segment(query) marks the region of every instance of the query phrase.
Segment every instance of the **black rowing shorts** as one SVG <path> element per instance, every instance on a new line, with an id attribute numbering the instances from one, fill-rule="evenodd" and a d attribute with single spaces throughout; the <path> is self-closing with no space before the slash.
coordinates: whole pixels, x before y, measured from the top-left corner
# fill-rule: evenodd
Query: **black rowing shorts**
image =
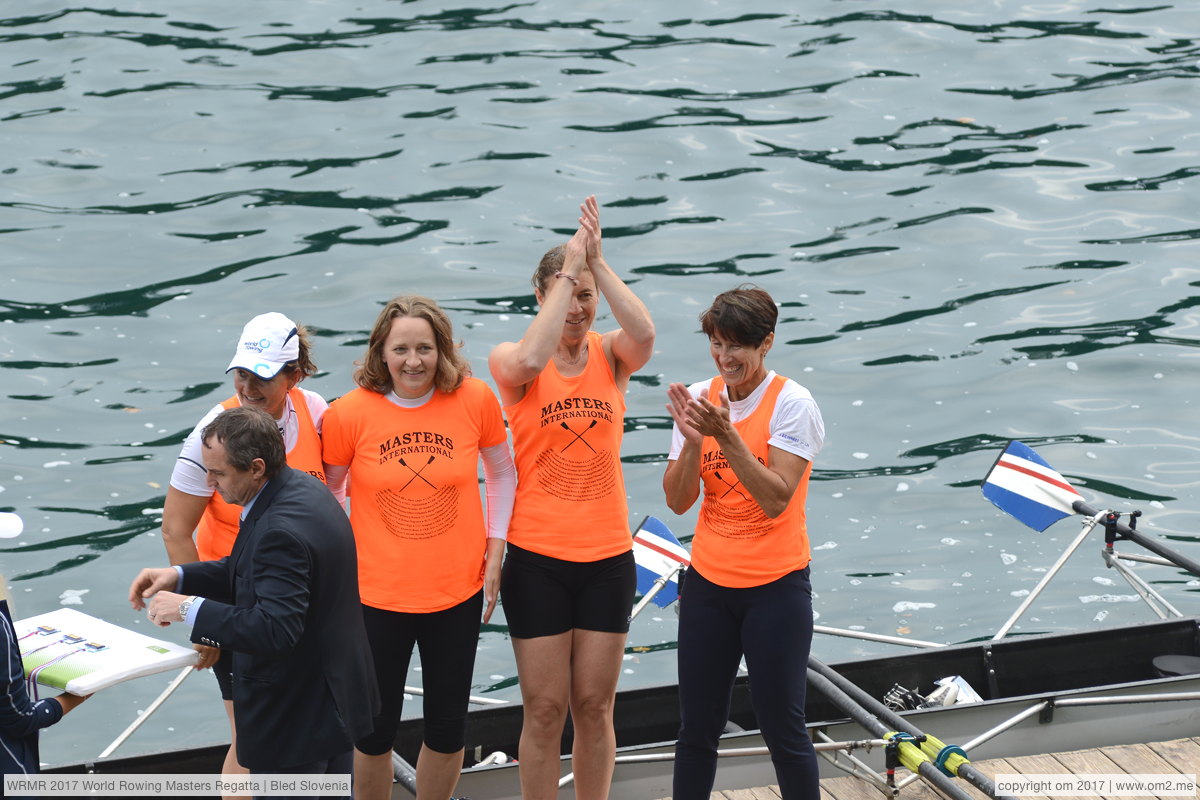
<path id="1" fill-rule="evenodd" d="M 503 567 L 501 586 L 501 597 L 510 635 L 516 638 L 534 638 L 561 634 L 576 628 L 601 632 L 628 633 L 636 588 L 636 569 L 632 551 L 592 562 L 573 562 L 550 557 L 521 548 L 509 543 Z"/>

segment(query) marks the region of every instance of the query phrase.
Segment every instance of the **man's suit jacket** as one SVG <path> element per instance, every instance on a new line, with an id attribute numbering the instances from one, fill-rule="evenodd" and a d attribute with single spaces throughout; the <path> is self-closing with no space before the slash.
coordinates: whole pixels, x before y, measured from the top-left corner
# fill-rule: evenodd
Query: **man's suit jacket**
<path id="1" fill-rule="evenodd" d="M 183 565 L 182 592 L 206 598 L 197 613 L 191 641 L 233 650 L 234 704 L 239 762 L 256 772 L 264 772 L 326 759 L 349 750 L 355 741 L 368 733 L 380 702 L 358 594 L 356 551 L 352 528 L 342 508 L 321 481 L 288 466 L 264 486 L 243 522 L 231 555 L 224 559 Z"/>

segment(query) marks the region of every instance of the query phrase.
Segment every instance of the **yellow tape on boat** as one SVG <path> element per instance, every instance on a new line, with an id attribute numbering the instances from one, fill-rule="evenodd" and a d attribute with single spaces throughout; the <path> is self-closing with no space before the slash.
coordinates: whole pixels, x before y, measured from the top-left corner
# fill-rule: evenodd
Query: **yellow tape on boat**
<path id="1" fill-rule="evenodd" d="M 914 773 L 918 773 L 921 763 L 930 761 L 929 757 L 913 740 L 911 734 L 893 731 L 884 734 L 883 738 L 890 741 L 894 739 L 897 743 L 897 754 L 901 764 Z"/>
<path id="2" fill-rule="evenodd" d="M 957 777 L 961 766 L 970 763 L 964 750 L 956 745 L 947 745 L 934 737 L 926 735 L 926 740 L 922 745 L 922 749 L 942 772 L 953 777 Z"/>
<path id="3" fill-rule="evenodd" d="M 898 739 L 898 752 L 901 763 L 912 772 L 918 772 L 920 763 L 928 761 L 932 763 L 942 772 L 951 777 L 958 777 L 959 768 L 970 763 L 964 750 L 956 745 L 947 745 L 938 739 L 927 734 L 919 748 L 909 733 L 891 732 L 885 734 L 883 738 L 887 740 Z"/>

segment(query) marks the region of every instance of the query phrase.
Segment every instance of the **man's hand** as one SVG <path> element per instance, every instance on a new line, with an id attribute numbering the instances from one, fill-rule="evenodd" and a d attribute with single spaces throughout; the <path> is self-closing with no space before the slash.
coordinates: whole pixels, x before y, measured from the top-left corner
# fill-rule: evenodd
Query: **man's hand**
<path id="1" fill-rule="evenodd" d="M 158 591 L 147 604 L 149 621 L 160 627 L 166 627 L 172 622 L 180 622 L 184 619 L 179 613 L 179 605 L 188 596 L 168 591 Z"/>
<path id="2" fill-rule="evenodd" d="M 145 600 L 159 592 L 167 589 L 174 590 L 178 583 L 178 573 L 174 567 L 165 567 L 161 568 L 145 568 L 134 578 L 129 591 L 129 599 L 131 606 L 134 610 L 141 610 L 146 607 Z"/>
<path id="3" fill-rule="evenodd" d="M 199 653 L 199 658 L 197 662 L 194 666 L 194 670 L 200 670 L 212 667 L 218 659 L 221 652 L 219 648 L 194 643 L 193 648 Z"/>

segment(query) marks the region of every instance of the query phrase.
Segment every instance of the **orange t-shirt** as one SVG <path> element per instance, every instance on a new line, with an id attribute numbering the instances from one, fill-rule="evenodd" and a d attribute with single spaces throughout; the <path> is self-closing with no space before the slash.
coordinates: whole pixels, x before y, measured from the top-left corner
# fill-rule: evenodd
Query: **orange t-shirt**
<path id="1" fill-rule="evenodd" d="M 216 560 L 231 554 L 240 525 L 242 506 L 228 504 L 214 491 L 197 527 L 196 534 L 196 544 L 200 560 Z M 317 431 L 307 401 L 300 389 L 294 388 L 289 393 L 289 398 L 298 418 L 298 434 L 296 443 L 286 456 L 288 465 L 311 474 L 324 481 L 320 436 Z M 236 395 L 220 404 L 226 410 L 240 406 Z"/>
<path id="2" fill-rule="evenodd" d="M 701 449 L 701 478 L 704 492 L 692 546 L 691 563 L 709 581 L 730 588 L 743 588 L 763 585 L 808 565 L 811 556 L 805 521 L 805 503 L 811 466 L 807 465 L 795 492 L 785 510 L 778 518 L 770 518 L 740 483 L 713 437 L 705 437 Z M 776 375 L 757 408 L 747 417 L 733 424 L 752 454 L 764 465 L 769 461 L 770 420 L 781 390 L 788 379 Z M 711 380 L 709 400 L 719 406 L 723 380 L 718 377 Z"/>
<path id="3" fill-rule="evenodd" d="M 505 408 L 513 435 L 514 459 L 519 477 L 507 541 L 522 548 L 566 561 L 589 562 L 618 555 L 632 548 L 626 496 L 619 457 L 624 425 L 625 402 L 605 357 L 599 333 L 588 332 L 588 361 L 581 375 L 564 378 L 552 362 L 528 386 L 524 398 Z"/>
<path id="4" fill-rule="evenodd" d="M 481 589 L 487 534 L 479 488 L 479 450 L 505 442 L 507 436 L 498 400 L 484 382 L 468 377 L 458 389 L 449 393 L 435 390 L 429 401 L 417 408 L 403 408 L 377 392 L 358 387 L 332 403 L 323 420 L 324 460 L 331 465 L 348 465 L 353 492 L 350 518 L 357 542 L 360 597 L 365 606 L 398 612 L 429 613 L 460 604 Z"/>

